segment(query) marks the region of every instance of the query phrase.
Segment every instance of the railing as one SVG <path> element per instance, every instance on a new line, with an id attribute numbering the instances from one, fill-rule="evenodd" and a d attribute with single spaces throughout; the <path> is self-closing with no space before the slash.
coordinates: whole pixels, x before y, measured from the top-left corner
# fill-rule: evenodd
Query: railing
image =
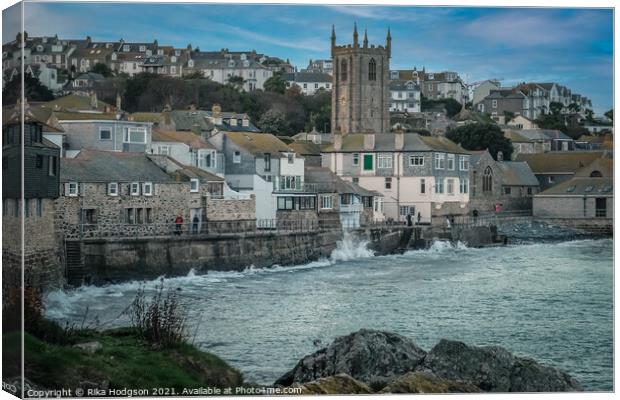
<path id="1" fill-rule="evenodd" d="M 520 211 L 498 212 L 480 214 L 477 216 L 470 215 L 449 217 L 449 216 L 443 218 L 450 220 L 450 226 L 461 227 L 487 226 L 492 225 L 497 225 L 502 222 L 514 220 L 528 219 L 532 217 L 532 213 L 531 210 L 524 210 Z M 445 225 L 448 225 L 447 221 Z"/>

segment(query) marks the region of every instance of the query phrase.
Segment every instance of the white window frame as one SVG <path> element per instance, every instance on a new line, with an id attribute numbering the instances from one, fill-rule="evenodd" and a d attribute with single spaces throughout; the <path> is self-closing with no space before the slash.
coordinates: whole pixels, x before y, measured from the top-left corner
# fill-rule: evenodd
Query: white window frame
<path id="1" fill-rule="evenodd" d="M 498 104 L 497 101 L 498 100 L 492 100 L 492 108 L 496 109 Z"/>
<path id="2" fill-rule="evenodd" d="M 158 145 L 158 154 L 161 155 L 170 155 L 171 153 L 170 148 L 172 147 L 169 145 Z"/>
<path id="3" fill-rule="evenodd" d="M 133 196 L 139 196 L 140 194 L 140 183 L 138 182 L 131 182 L 130 185 L 130 195 Z"/>
<path id="4" fill-rule="evenodd" d="M 239 151 L 234 151 L 233 154 L 233 163 L 236 164 L 240 164 L 241 162 L 241 152 Z"/>
<path id="5" fill-rule="evenodd" d="M 68 185 L 67 196 L 72 197 L 77 197 L 79 193 L 79 186 L 78 182 L 68 182 Z"/>
<path id="6" fill-rule="evenodd" d="M 411 207 L 407 205 L 402 205 L 400 206 L 399 207 L 399 215 L 401 216 L 405 216 L 409 215 L 411 211 Z"/>
<path id="7" fill-rule="evenodd" d="M 410 155 L 409 158 L 409 166 L 424 166 L 424 156 L 418 155 Z"/>
<path id="8" fill-rule="evenodd" d="M 145 196 L 152 196 L 153 194 L 153 183 L 151 182 L 144 182 L 142 185 L 142 194 Z M 148 187 L 148 191 L 147 189 Z"/>
<path id="9" fill-rule="evenodd" d="M 453 154 L 447 154 L 447 169 L 450 170 L 455 170 L 455 155 Z"/>
<path id="10" fill-rule="evenodd" d="M 333 199 L 331 195 L 321 195 L 320 198 L 320 209 L 332 209 L 333 207 Z"/>
<path id="11" fill-rule="evenodd" d="M 439 178 L 435 180 L 435 193 L 438 194 L 443 194 L 444 192 L 444 185 L 443 178 Z"/>
<path id="12" fill-rule="evenodd" d="M 446 193 L 449 195 L 453 195 L 454 193 L 454 180 L 453 178 L 449 178 L 448 180 L 447 178 L 446 189 Z"/>
<path id="13" fill-rule="evenodd" d="M 443 153 L 435 153 L 434 156 L 434 165 L 435 169 L 445 169 L 445 154 Z"/>
<path id="14" fill-rule="evenodd" d="M 107 194 L 110 196 L 118 196 L 119 194 L 119 187 L 117 182 L 109 182 L 108 185 L 107 190 Z"/>
<path id="15" fill-rule="evenodd" d="M 360 162 L 360 153 L 353 153 L 352 156 L 352 165 L 355 166 L 359 166 Z"/>
<path id="16" fill-rule="evenodd" d="M 420 181 L 420 194 L 425 195 L 427 193 L 426 186 L 426 180 L 425 178 L 421 178 Z"/>
<path id="17" fill-rule="evenodd" d="M 109 141 L 113 140 L 113 128 L 110 126 L 103 126 L 99 128 L 99 140 L 102 140 Z M 110 137 L 107 139 L 102 138 L 102 131 L 107 131 L 110 133 Z"/>
<path id="18" fill-rule="evenodd" d="M 459 169 L 462 171 L 468 171 L 469 169 L 469 157 L 467 156 L 459 156 Z"/>
<path id="19" fill-rule="evenodd" d="M 124 127 L 123 143 L 125 143 L 146 144 L 147 142 L 147 135 L 146 128 L 144 127 Z M 137 132 L 143 133 L 143 141 L 131 141 L 131 134 L 134 133 L 139 133 Z"/>
<path id="20" fill-rule="evenodd" d="M 469 191 L 469 179 L 465 178 L 461 179 L 460 180 L 460 193 L 463 194 L 467 194 Z"/>
<path id="21" fill-rule="evenodd" d="M 199 179 L 195 178 L 191 178 L 193 179 L 190 179 L 190 191 L 191 193 L 195 193 L 199 192 L 199 188 L 200 184 L 199 183 Z"/>
<path id="22" fill-rule="evenodd" d="M 128 52 L 130 50 L 130 46 L 128 45 L 123 45 L 123 51 Z"/>
<path id="23" fill-rule="evenodd" d="M 393 168 L 393 159 L 391 154 L 379 154 L 377 157 L 377 168 L 385 169 L 389 169 Z"/>

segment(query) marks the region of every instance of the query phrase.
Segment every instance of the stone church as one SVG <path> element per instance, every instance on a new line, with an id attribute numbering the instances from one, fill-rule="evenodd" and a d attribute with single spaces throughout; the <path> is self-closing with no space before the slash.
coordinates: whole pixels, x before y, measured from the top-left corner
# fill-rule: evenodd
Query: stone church
<path id="1" fill-rule="evenodd" d="M 331 45 L 331 51 L 333 66 L 332 115 L 332 131 L 343 135 L 354 133 L 390 133 L 389 104 L 390 95 L 389 88 L 389 62 L 391 55 L 391 37 L 389 28 L 387 34 L 386 45 L 369 45 L 366 30 L 361 46 L 358 37 L 357 27 L 355 24 L 353 34 L 353 44 L 337 46 L 335 28 L 332 26 Z"/>

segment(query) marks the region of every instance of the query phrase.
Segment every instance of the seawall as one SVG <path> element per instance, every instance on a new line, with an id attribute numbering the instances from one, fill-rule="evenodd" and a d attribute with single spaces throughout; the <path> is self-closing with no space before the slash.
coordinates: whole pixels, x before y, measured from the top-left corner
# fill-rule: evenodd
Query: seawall
<path id="1" fill-rule="evenodd" d="M 112 239 L 84 239 L 81 244 L 84 281 L 95 284 L 141 279 L 152 279 L 162 275 L 171 276 L 186 275 L 192 268 L 198 273 L 205 273 L 209 271 L 240 271 L 252 265 L 256 267 L 266 267 L 274 265 L 290 265 L 307 263 L 331 255 L 342 235 L 340 231 L 322 231 L 324 232 L 268 233 L 237 235 L 227 237 L 167 238 Z"/>

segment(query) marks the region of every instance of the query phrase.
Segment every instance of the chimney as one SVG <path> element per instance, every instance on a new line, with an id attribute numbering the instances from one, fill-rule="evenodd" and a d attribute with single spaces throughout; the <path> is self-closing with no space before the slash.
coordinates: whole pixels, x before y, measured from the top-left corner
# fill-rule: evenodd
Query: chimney
<path id="1" fill-rule="evenodd" d="M 503 161 L 504 158 L 503 153 L 502 151 L 498 151 L 497 156 L 497 161 Z"/>
<path id="2" fill-rule="evenodd" d="M 395 150 L 399 151 L 404 149 L 404 134 L 401 128 L 400 130 L 395 133 L 395 139 L 394 137 L 395 143 L 394 142 Z"/>
<path id="3" fill-rule="evenodd" d="M 334 150 L 339 151 L 342 149 L 342 135 L 339 133 L 335 133 L 334 136 L 334 142 L 333 144 Z"/>
<path id="4" fill-rule="evenodd" d="M 122 110 L 121 105 L 121 98 L 120 93 L 117 92 L 116 101 L 116 109 L 117 111 L 121 111 Z"/>
<path id="5" fill-rule="evenodd" d="M 98 105 L 97 96 L 96 92 L 94 91 L 90 91 L 90 104 L 91 108 L 96 109 Z"/>
<path id="6" fill-rule="evenodd" d="M 212 107 L 212 114 L 213 118 L 219 118 L 221 115 L 221 107 L 219 104 L 215 103 L 214 103 Z"/>
<path id="7" fill-rule="evenodd" d="M 375 146 L 375 137 L 374 133 L 367 133 L 363 134 L 364 138 L 363 143 L 363 149 L 366 150 L 373 150 Z"/>

